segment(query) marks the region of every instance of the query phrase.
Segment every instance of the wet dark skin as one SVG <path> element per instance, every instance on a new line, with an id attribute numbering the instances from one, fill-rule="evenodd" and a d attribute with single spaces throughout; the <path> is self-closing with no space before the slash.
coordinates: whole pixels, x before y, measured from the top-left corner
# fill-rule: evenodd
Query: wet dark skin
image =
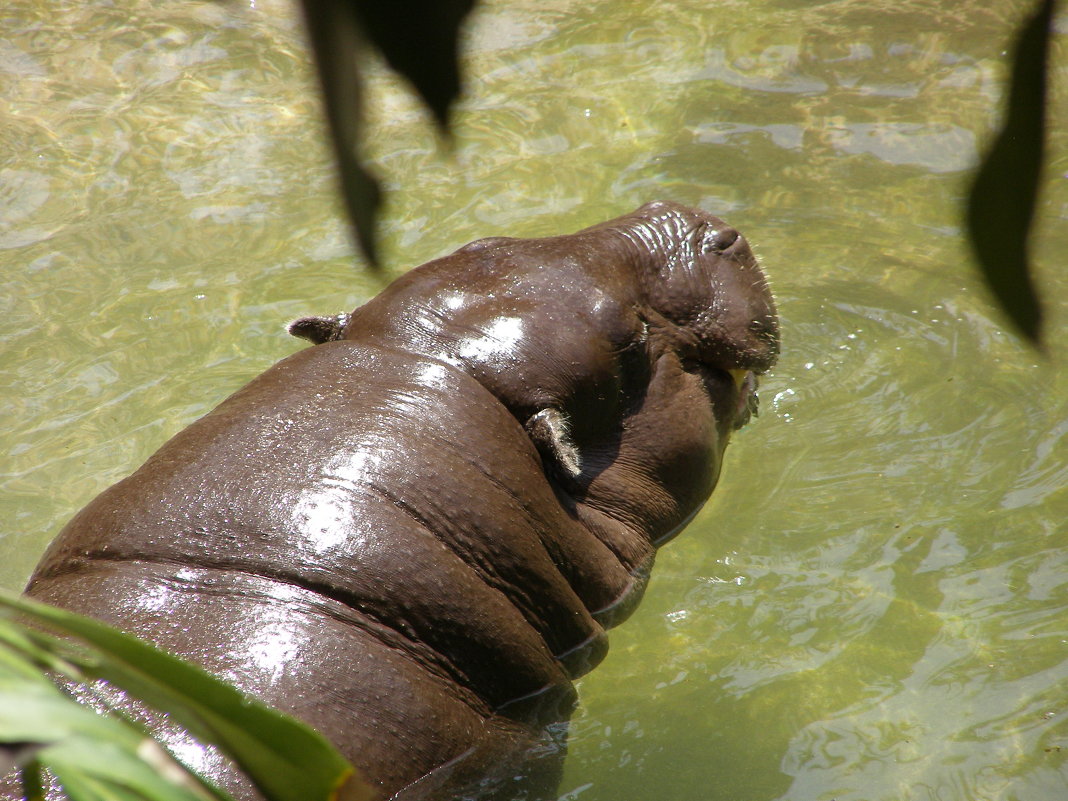
<path id="1" fill-rule="evenodd" d="M 755 375 L 772 367 L 778 352 L 778 325 L 771 294 L 745 239 L 715 216 L 674 204 L 653 202 L 625 216 L 570 235 L 540 239 L 487 238 L 409 272 L 351 315 L 298 320 L 290 330 L 317 343 L 280 362 L 164 445 L 134 474 L 103 493 L 73 519 L 52 545 L 29 583 L 28 595 L 113 623 L 198 663 L 323 732 L 389 799 L 451 798 L 458 786 L 503 767 L 519 765 L 547 722 L 566 719 L 575 698 L 571 680 L 598 663 L 606 649 L 604 629 L 625 617 L 640 597 L 657 546 L 682 528 L 711 494 L 729 436 L 755 409 Z M 165 741 L 240 797 L 255 797 L 229 768 L 156 720 Z"/>

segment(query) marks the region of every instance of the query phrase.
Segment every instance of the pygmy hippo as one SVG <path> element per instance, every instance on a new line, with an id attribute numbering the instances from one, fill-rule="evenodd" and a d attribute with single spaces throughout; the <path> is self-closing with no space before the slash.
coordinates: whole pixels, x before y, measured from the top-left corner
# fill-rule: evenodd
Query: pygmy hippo
<path id="1" fill-rule="evenodd" d="M 656 548 L 691 520 L 716 484 L 727 439 L 755 410 L 756 375 L 773 366 L 780 344 L 772 294 L 745 239 L 723 221 L 700 210 L 659 202 L 573 234 L 539 239 L 489 238 L 414 269 L 350 315 L 299 319 L 290 330 L 317 343 L 278 363 L 165 444 L 138 471 L 97 497 L 63 529 L 29 581 L 29 596 L 105 620 L 199 664 L 324 733 L 387 799 L 448 799 L 503 765 L 522 765 L 550 722 L 566 720 L 575 698 L 572 682 L 605 654 L 605 628 L 625 618 L 641 595 Z M 241 798 L 257 797 L 224 760 L 148 714 L 144 716 L 176 754 Z"/>

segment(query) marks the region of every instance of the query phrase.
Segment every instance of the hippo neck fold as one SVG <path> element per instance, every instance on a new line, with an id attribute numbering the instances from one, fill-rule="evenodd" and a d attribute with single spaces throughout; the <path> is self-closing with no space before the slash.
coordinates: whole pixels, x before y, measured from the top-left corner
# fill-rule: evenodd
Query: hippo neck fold
<path id="1" fill-rule="evenodd" d="M 697 254 L 694 243 L 699 237 L 695 234 L 708 224 L 703 221 L 695 221 L 682 215 L 671 209 L 666 209 L 655 216 L 631 218 L 626 225 L 615 225 L 606 229 L 617 234 L 626 241 L 629 256 L 639 265 L 639 274 L 654 275 L 665 269 L 672 270 L 686 264 L 693 264 Z"/>

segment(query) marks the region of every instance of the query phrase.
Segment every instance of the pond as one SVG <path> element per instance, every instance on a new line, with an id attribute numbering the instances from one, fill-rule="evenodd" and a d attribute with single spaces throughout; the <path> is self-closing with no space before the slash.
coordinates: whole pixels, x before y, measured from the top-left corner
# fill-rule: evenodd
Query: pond
<path id="1" fill-rule="evenodd" d="M 761 388 L 762 414 L 733 440 L 718 491 L 696 521 L 661 553 L 643 606 L 612 635 L 608 659 L 582 682 L 561 798 L 589 801 L 1040 801 L 1068 797 L 1068 275 L 1068 147 L 1063 36 L 1055 38 L 1050 160 L 1033 246 L 1048 316 L 1048 353 L 1039 355 L 1009 331 L 979 281 L 961 230 L 961 208 L 972 170 L 999 117 L 1009 37 L 1031 5 L 1021 0 L 884 2 L 787 0 L 521 0 L 484 3 L 466 35 L 466 96 L 457 112 L 453 148 L 443 144 L 405 87 L 374 64 L 369 147 L 389 194 L 381 226 L 386 277 L 487 235 L 535 236 L 569 232 L 660 198 L 702 206 L 745 231 L 772 279 L 783 320 L 783 358 Z M 308 57 L 294 10 L 278 0 L 235 4 L 9 0 L 0 14 L 0 380 L 3 396 L 0 432 L 0 585 L 18 589 L 57 529 L 94 495 L 131 471 L 166 439 L 300 343 L 283 332 L 290 318 L 349 310 L 382 286 L 353 253 L 335 189 Z"/>

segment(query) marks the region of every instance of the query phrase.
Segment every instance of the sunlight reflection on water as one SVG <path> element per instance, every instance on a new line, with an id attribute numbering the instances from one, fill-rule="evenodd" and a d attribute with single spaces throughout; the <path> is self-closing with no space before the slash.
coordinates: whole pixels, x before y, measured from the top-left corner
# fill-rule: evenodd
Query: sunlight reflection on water
<path id="1" fill-rule="evenodd" d="M 799 2 L 487 3 L 469 34 L 468 85 L 451 153 L 435 138 L 424 110 L 377 66 L 370 145 L 391 192 L 381 230 L 391 276 L 478 237 L 547 235 L 574 230 L 661 197 L 702 205 L 743 229 L 770 274 L 783 317 L 783 360 L 762 383 L 763 413 L 735 437 L 716 497 L 688 530 L 663 550 L 641 610 L 613 635 L 609 659 L 582 682 L 563 794 L 584 800 L 1048 799 L 1068 796 L 1068 630 L 1068 547 L 1067 382 L 1063 353 L 1067 197 L 1063 178 L 1048 184 L 1037 250 L 1051 312 L 1051 358 L 1040 362 L 1007 332 L 978 285 L 959 232 L 966 173 L 993 124 L 1006 37 L 1026 4 Z M 307 57 L 292 9 L 277 0 L 252 4 L 36 3 L 14 0 L 0 45 L 0 235 L 3 416 L 3 584 L 17 587 L 58 527 L 91 497 L 141 463 L 161 442 L 299 344 L 283 334 L 290 318 L 348 310 L 377 291 L 379 279 L 356 269 L 333 183 Z M 1064 152 L 1064 125 L 1052 128 L 1052 152 Z"/>

